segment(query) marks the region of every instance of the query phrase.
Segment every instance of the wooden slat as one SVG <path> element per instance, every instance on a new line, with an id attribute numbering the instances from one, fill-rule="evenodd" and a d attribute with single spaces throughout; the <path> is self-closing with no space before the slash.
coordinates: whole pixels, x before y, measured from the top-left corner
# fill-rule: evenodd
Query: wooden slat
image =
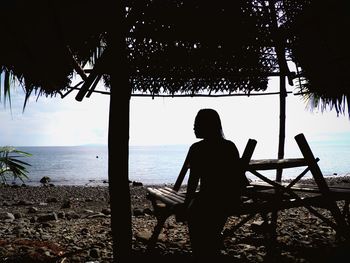
<path id="1" fill-rule="evenodd" d="M 174 201 L 166 196 L 161 192 L 158 189 L 154 188 L 147 188 L 147 191 L 155 198 L 165 203 L 166 204 L 174 205 L 178 203 Z"/>
<path id="2" fill-rule="evenodd" d="M 329 194 L 332 198 L 334 200 L 350 200 L 350 188 L 348 187 L 331 187 L 333 186 L 329 187 Z M 321 192 L 317 186 L 311 185 L 301 184 L 297 184 L 290 188 L 290 189 L 295 192 L 313 193 L 317 194 L 321 194 Z M 275 187 L 267 183 L 261 182 L 255 182 L 250 184 L 254 188 L 263 189 L 267 189 L 265 190 L 271 189 L 275 189 Z M 283 186 L 289 185 L 286 183 L 282 183 Z M 254 191 L 254 189 L 253 190 L 250 191 Z"/>
<path id="3" fill-rule="evenodd" d="M 164 187 L 163 189 L 170 192 L 170 193 L 174 195 L 182 200 L 184 200 L 186 196 L 186 192 L 183 191 L 179 192 L 178 192 L 168 187 Z"/>
<path id="4" fill-rule="evenodd" d="M 280 169 L 291 168 L 296 167 L 307 166 L 306 162 L 304 158 L 291 158 L 289 159 L 270 159 L 252 160 L 249 162 L 249 166 L 247 169 L 248 171 L 255 170 L 265 170 Z"/>
<path id="5" fill-rule="evenodd" d="M 158 188 L 160 189 L 156 189 L 158 190 L 168 198 L 172 200 L 177 203 L 183 203 L 184 201 L 184 199 L 178 196 L 174 193 L 170 192 L 163 188 Z"/>

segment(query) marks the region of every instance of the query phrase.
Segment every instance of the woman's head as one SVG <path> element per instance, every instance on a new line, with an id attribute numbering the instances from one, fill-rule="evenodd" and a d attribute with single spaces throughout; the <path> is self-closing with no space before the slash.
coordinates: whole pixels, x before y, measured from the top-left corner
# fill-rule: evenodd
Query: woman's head
<path id="1" fill-rule="evenodd" d="M 195 120 L 194 127 L 194 131 L 197 138 L 216 138 L 220 137 L 220 138 L 224 137 L 222 129 L 221 121 L 219 115 L 215 110 L 211 109 L 201 109 L 197 114 Z"/>

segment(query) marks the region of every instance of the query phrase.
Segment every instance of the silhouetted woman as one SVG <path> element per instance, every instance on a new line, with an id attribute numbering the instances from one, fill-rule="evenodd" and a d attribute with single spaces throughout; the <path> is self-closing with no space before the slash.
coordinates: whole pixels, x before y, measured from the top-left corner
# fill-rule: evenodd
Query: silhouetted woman
<path id="1" fill-rule="evenodd" d="M 234 209 L 240 202 L 241 190 L 246 184 L 245 178 L 240 168 L 239 160 L 239 153 L 234 143 L 224 138 L 220 117 L 216 111 L 212 109 L 201 109 L 196 116 L 194 124 L 194 131 L 197 138 L 201 138 L 202 140 L 193 144 L 190 148 L 186 159 L 186 163 L 190 170 L 187 187 L 187 193 L 185 201 L 185 206 L 188 210 L 188 222 L 191 244 L 194 256 L 198 259 L 208 260 L 210 258 L 216 257 L 220 254 L 221 238 L 221 232 L 225 224 L 230 209 Z"/>

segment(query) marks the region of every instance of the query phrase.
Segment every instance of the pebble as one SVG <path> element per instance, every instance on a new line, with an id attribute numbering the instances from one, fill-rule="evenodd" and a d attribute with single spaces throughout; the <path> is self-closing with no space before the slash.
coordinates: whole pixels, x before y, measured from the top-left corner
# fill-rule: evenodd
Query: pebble
<path id="1" fill-rule="evenodd" d="M 8 212 L 0 212 L 0 220 L 3 221 L 12 221 L 16 218 L 15 217 L 12 213 Z"/>
<path id="2" fill-rule="evenodd" d="M 51 197 L 47 199 L 47 203 L 57 203 L 58 201 L 59 200 L 55 197 Z"/>
<path id="3" fill-rule="evenodd" d="M 38 212 L 38 208 L 34 207 L 30 207 L 29 209 L 28 207 L 28 213 L 34 213 Z"/>
<path id="4" fill-rule="evenodd" d="M 89 255 L 93 258 L 99 258 L 100 256 L 100 250 L 96 248 L 92 248 L 89 253 Z"/>
<path id="5" fill-rule="evenodd" d="M 62 203 L 61 208 L 61 209 L 65 209 L 73 207 L 72 206 L 72 202 L 70 200 L 66 200 Z"/>
<path id="6" fill-rule="evenodd" d="M 44 214 L 41 215 L 38 215 L 37 220 L 39 222 L 45 222 L 54 220 L 54 221 L 58 220 L 58 217 L 56 213 L 54 212 L 50 213 Z"/>
<path id="7" fill-rule="evenodd" d="M 112 243 L 110 225 L 110 210 L 108 206 L 108 187 L 34 187 L 28 186 L 19 188 L 1 188 L 1 195 L 10 198 L 6 202 L 2 199 L 0 203 L 0 258 L 12 255 L 18 255 L 20 249 L 24 247 L 23 240 L 27 241 L 25 253 L 40 253 L 47 258 L 51 258 L 61 253 L 81 251 L 68 257 L 67 262 L 112 262 Z M 290 209 L 279 213 L 278 228 L 278 241 L 286 247 L 295 249 L 281 251 L 280 258 L 275 262 L 305 262 L 310 263 L 307 258 L 299 253 L 297 248 L 322 248 L 319 253 L 323 255 L 324 259 L 331 257 L 332 248 L 336 248 L 339 241 L 331 228 L 326 225 L 320 223 L 319 219 L 309 215 L 307 209 Z M 234 261 L 241 262 L 266 262 L 266 253 L 265 240 L 262 234 L 253 232 L 251 228 L 253 220 L 235 232 L 235 234 L 224 239 L 224 246 L 223 253 Z M 142 253 L 146 251 L 147 241 L 151 235 L 156 222 L 150 202 L 146 198 L 144 186 L 131 187 L 133 212 L 132 223 L 134 237 L 133 242 L 133 249 Z M 177 222 L 174 217 L 170 217 L 157 243 L 157 252 L 166 255 L 191 255 L 191 247 L 186 224 Z M 74 200 L 74 205 L 63 209 L 62 204 L 57 200 Z M 230 217 L 226 226 L 226 228 L 238 222 L 238 218 Z M 24 195 L 28 201 L 19 205 L 12 204 L 19 204 Z M 27 213 L 32 209 L 34 213 Z M 258 217 L 255 223 L 259 224 Z"/>
<path id="8" fill-rule="evenodd" d="M 109 208 L 104 208 L 104 210 L 103 208 L 101 212 L 106 215 L 110 215 L 111 213 L 111 209 Z"/>

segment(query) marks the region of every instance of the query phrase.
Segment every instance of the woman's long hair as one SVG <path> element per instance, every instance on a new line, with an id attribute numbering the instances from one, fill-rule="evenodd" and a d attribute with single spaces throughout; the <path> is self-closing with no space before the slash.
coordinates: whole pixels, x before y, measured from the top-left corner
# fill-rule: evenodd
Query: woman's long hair
<path id="1" fill-rule="evenodd" d="M 222 128 L 221 122 L 219 114 L 215 110 L 207 108 L 199 110 L 199 111 L 196 116 L 195 120 L 194 129 L 197 137 L 200 138 L 224 138 L 224 134 Z"/>

